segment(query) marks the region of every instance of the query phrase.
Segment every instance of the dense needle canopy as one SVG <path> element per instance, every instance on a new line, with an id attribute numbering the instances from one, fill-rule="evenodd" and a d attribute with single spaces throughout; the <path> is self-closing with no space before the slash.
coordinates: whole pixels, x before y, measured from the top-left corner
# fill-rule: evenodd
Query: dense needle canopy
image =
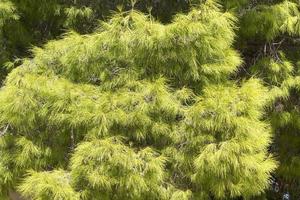
<path id="1" fill-rule="evenodd" d="M 267 148 L 271 141 L 269 127 L 262 120 L 263 108 L 267 101 L 266 90 L 258 80 L 253 79 L 237 84 L 229 79 L 241 63 L 240 55 L 231 47 L 234 40 L 235 17 L 229 13 L 222 13 L 215 2 L 210 1 L 194 8 L 187 15 L 177 15 L 171 24 L 164 25 L 155 21 L 152 17 L 133 11 L 116 14 L 107 22 L 103 22 L 95 33 L 82 36 L 75 33 L 68 34 L 61 40 L 50 42 L 43 48 L 34 48 L 34 59 L 24 59 L 22 66 L 10 73 L 1 91 L 0 122 L 3 126 L 8 126 L 9 130 L 1 139 L 1 193 L 5 196 L 9 190 L 18 190 L 26 197 L 34 199 L 175 199 L 223 198 L 248 197 L 259 195 L 267 188 L 270 174 L 275 167 L 275 161 L 268 155 Z"/>
<path id="2" fill-rule="evenodd" d="M 270 1 L 234 0 L 178 1 L 168 4 L 168 0 L 154 1 L 116 1 L 109 2 L 96 0 L 84 1 L 34 1 L 2 0 L 0 5 L 0 66 L 2 87 L 0 91 L 0 199 L 7 199 L 15 191 L 26 199 L 41 200 L 91 200 L 95 199 L 116 200 L 180 200 L 249 199 L 276 198 L 284 192 L 293 191 L 292 197 L 298 196 L 300 159 L 299 146 L 300 117 L 299 102 L 300 91 L 298 38 L 300 33 L 299 8 L 297 1 L 278 0 Z M 271 181 L 280 185 L 279 192 L 273 195 Z M 43 42 L 43 47 L 30 47 L 31 43 L 40 46 Z M 21 56 L 28 58 L 16 59 Z"/>

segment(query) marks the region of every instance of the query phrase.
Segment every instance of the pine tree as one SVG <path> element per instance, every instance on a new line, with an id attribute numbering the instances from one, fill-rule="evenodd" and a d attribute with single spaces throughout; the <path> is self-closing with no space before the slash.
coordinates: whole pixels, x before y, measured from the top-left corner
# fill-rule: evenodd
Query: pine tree
<path id="1" fill-rule="evenodd" d="M 295 0 L 222 0 L 216 1 L 180 0 L 175 3 L 171 0 L 139 1 L 107 1 L 93 0 L 63 1 L 1 0 L 0 5 L 0 76 L 1 83 L 9 71 L 19 65 L 7 78 L 0 94 L 0 156 L 0 192 L 4 199 L 13 190 L 33 199 L 91 199 L 96 198 L 119 199 L 229 199 L 237 197 L 250 198 L 263 194 L 257 198 L 281 199 L 285 192 L 290 192 L 292 198 L 300 197 L 299 166 L 299 88 L 299 2 Z M 48 42 L 44 47 L 28 51 L 32 44 L 40 46 L 48 40 L 60 38 L 62 33 L 66 33 L 60 40 Z M 274 185 L 279 185 L 279 191 L 270 187 L 271 171 Z M 152 171 L 147 174 L 151 182 L 144 177 L 150 164 Z M 275 164 L 272 153 L 278 161 L 278 168 L 274 172 Z M 141 186 L 133 189 L 132 184 Z M 28 59 L 14 59 L 30 56 Z M 106 21 L 98 23 L 99 19 Z"/>
<path id="2" fill-rule="evenodd" d="M 1 43 L 0 56 L 0 85 L 8 73 L 15 67 L 19 65 L 19 58 L 30 56 L 29 49 L 33 46 L 42 46 L 46 41 L 58 38 L 67 31 L 72 30 L 81 33 L 90 33 L 98 27 L 98 20 L 107 19 L 115 11 L 122 10 L 124 11 L 131 10 L 133 7 L 146 13 L 150 13 L 165 23 L 170 22 L 171 16 L 180 11 L 186 12 L 192 2 L 184 0 L 179 0 L 175 2 L 172 0 L 138 0 L 75 0 L 53 0 L 49 1 L 45 0 L 0 0 L 0 39 Z"/>
<path id="3" fill-rule="evenodd" d="M 243 53 L 246 58 L 246 62 L 241 73 L 243 77 L 255 76 L 261 79 L 268 88 L 270 96 L 269 102 L 266 110 L 267 114 L 264 118 L 271 122 L 272 133 L 274 140 L 270 150 L 276 157 L 279 162 L 279 167 L 273 175 L 275 183 L 279 185 L 278 191 L 270 190 L 267 199 L 280 199 L 285 192 L 290 192 L 292 199 L 298 199 L 300 194 L 299 172 L 299 154 L 298 150 L 299 144 L 299 128 L 298 124 L 299 116 L 298 100 L 299 96 L 299 71 L 298 67 L 299 51 L 299 44 L 297 40 L 300 32 L 299 25 L 300 20 L 299 3 L 296 1 L 285 1 L 249 1 L 234 11 L 239 14 L 239 24 L 240 28 L 238 34 L 239 38 L 236 44 Z"/>
<path id="4" fill-rule="evenodd" d="M 101 23 L 100 27 L 93 34 L 81 35 L 73 32 L 65 35 L 62 39 L 49 42 L 42 48 L 32 49 L 33 58 L 23 59 L 21 65 L 9 74 L 0 93 L 0 124 L 2 128 L 0 142 L 0 193 L 3 199 L 7 198 L 10 191 L 18 191 L 25 197 L 31 199 L 117 199 L 148 200 L 159 199 L 185 200 L 192 199 L 232 199 L 241 197 L 247 199 L 261 195 L 268 188 L 270 175 L 276 169 L 276 163 L 268 151 L 271 140 L 271 129 L 264 117 L 264 109 L 274 98 L 280 98 L 283 90 L 275 88 L 270 92 L 259 79 L 253 78 L 236 81 L 231 78 L 238 72 L 242 61 L 241 57 L 233 47 L 237 20 L 232 13 L 222 11 L 221 6 L 214 1 L 210 0 L 195 7 L 187 14 L 179 14 L 168 24 L 162 24 L 152 17 L 133 10 L 116 13 L 110 20 Z M 269 79 L 274 81 L 285 79 L 291 72 L 285 69 L 286 75 Z"/>
<path id="5" fill-rule="evenodd" d="M 298 162 L 299 156 L 298 149 L 299 144 L 299 133 L 298 123 L 299 113 L 298 104 L 299 88 L 298 84 L 299 74 L 298 64 L 299 54 L 299 43 L 297 38 L 299 37 L 299 2 L 283 0 L 275 1 L 245 1 L 244 4 L 237 4 L 232 0 L 227 8 L 234 11 L 239 18 L 238 21 L 239 26 L 238 37 L 238 42 L 235 44 L 243 54 L 246 61 L 242 69 L 237 77 L 250 77 L 255 76 L 264 81 L 264 85 L 268 87 L 271 96 L 267 110 L 267 114 L 264 118 L 270 121 L 274 140 L 272 145 L 269 151 L 273 152 L 279 162 L 279 166 L 277 170 L 273 175 L 275 180 L 274 184 L 278 186 L 278 190 L 274 188 L 268 192 L 267 199 L 280 199 L 285 192 L 290 192 L 292 200 L 299 198 L 299 194 L 300 185 L 298 171 L 299 171 Z"/>

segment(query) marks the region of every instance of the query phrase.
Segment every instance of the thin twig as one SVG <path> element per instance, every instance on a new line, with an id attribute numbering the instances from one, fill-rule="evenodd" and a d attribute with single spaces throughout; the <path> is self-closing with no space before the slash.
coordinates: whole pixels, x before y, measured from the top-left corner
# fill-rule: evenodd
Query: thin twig
<path id="1" fill-rule="evenodd" d="M 0 137 L 4 136 L 6 133 L 9 127 L 9 125 L 6 125 L 6 126 L 3 131 L 0 132 Z"/>

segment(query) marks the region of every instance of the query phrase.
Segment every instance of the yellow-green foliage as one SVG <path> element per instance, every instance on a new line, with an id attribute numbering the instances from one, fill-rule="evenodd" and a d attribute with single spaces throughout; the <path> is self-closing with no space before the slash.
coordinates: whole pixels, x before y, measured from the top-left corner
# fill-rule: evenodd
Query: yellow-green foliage
<path id="1" fill-rule="evenodd" d="M 78 200 L 80 199 L 78 195 L 73 189 L 70 184 L 70 175 L 62 170 L 56 170 L 51 172 L 35 172 L 33 171 L 29 172 L 28 176 L 22 184 L 22 187 L 20 187 L 20 191 L 25 194 L 28 198 L 32 199 L 43 200 L 50 200 L 48 199 L 59 200 L 63 199 L 66 200 Z"/>
<path id="2" fill-rule="evenodd" d="M 247 10 L 245 14 L 241 18 L 241 27 L 240 32 L 242 37 L 248 39 L 252 38 L 256 38 L 265 40 L 270 41 L 282 34 L 287 34 L 293 36 L 299 36 L 300 30 L 300 26 L 299 17 L 300 15 L 297 4 L 287 0 L 285 0 L 282 2 L 277 4 L 271 5 L 264 4 L 256 6 L 255 9 L 251 9 Z"/>
<path id="3" fill-rule="evenodd" d="M 196 169 L 194 177 L 194 181 L 207 190 L 211 191 L 216 197 L 221 198 L 227 195 L 231 197 L 242 196 L 249 197 L 255 194 L 259 194 L 269 185 L 266 181 L 275 167 L 273 160 L 266 154 L 266 148 L 270 142 L 270 137 L 268 125 L 259 121 L 261 117 L 263 105 L 265 105 L 266 95 L 266 91 L 257 80 L 249 80 L 239 89 L 234 86 L 226 87 L 223 86 L 209 87 L 204 90 L 204 95 L 191 107 L 187 118 L 188 128 L 195 135 L 206 135 L 214 138 L 207 140 L 206 145 L 198 146 L 200 154 L 195 157 L 194 164 Z M 244 185 L 251 185 L 252 187 L 244 187 Z"/>
<path id="4" fill-rule="evenodd" d="M 77 148 L 71 160 L 72 179 L 74 183 L 74 187 L 81 191 L 83 187 L 85 188 L 82 194 L 83 199 L 91 199 L 96 196 L 102 199 L 157 199 L 164 199 L 163 186 L 165 161 L 165 157 L 159 156 L 149 147 L 136 152 L 131 148 L 124 145 L 116 138 L 108 138 L 101 140 L 93 140 L 89 142 L 82 142 Z"/>
<path id="5" fill-rule="evenodd" d="M 76 27 L 79 26 L 85 26 L 82 24 L 87 24 L 92 21 L 93 21 L 94 15 L 93 10 L 90 8 L 89 7 L 77 8 L 73 6 L 71 7 L 65 8 L 66 19 L 64 23 L 65 26 L 71 28 L 72 28 L 75 30 L 81 30 L 79 29 L 83 27 Z M 89 27 L 84 27 L 87 28 Z"/>
<path id="6" fill-rule="evenodd" d="M 118 14 L 107 23 L 102 23 L 101 29 L 94 34 L 83 37 L 75 34 L 72 34 L 64 39 L 56 42 L 49 43 L 44 50 L 35 49 L 36 58 L 34 64 L 60 75 L 68 77 L 71 81 L 88 83 L 97 80 L 105 83 L 118 76 L 127 79 L 128 71 L 131 73 L 137 72 L 140 78 L 152 79 L 162 74 L 167 78 L 171 78 L 176 87 L 201 81 L 204 82 L 220 80 L 236 70 L 241 61 L 237 53 L 230 48 L 234 38 L 233 25 L 234 17 L 228 13 L 223 14 L 217 11 L 218 9 L 213 5 L 202 7 L 203 11 L 210 10 L 204 13 L 196 9 L 190 12 L 189 15 L 178 15 L 170 25 L 163 25 L 154 21 L 150 18 L 134 11 L 127 13 Z"/>
<path id="7" fill-rule="evenodd" d="M 95 33 L 83 36 L 73 33 L 68 34 L 61 40 L 49 42 L 44 48 L 35 48 L 33 59 L 25 59 L 22 65 L 10 73 L 0 93 L 0 125 L 5 131 L 1 133 L 0 144 L 0 170 L 1 195 L 5 195 L 10 190 L 18 190 L 23 196 L 38 200 L 51 199 L 90 199 L 169 200 L 249 198 L 260 194 L 268 187 L 270 174 L 275 168 L 275 162 L 268 153 L 267 149 L 271 141 L 269 125 L 262 120 L 263 108 L 268 101 L 267 89 L 256 78 L 238 84 L 230 80 L 230 75 L 236 72 L 242 60 L 232 46 L 234 40 L 235 18 L 228 12 L 223 13 L 214 1 L 208 1 L 191 10 L 187 15 L 178 14 L 168 26 L 155 21 L 152 17 L 133 11 L 117 14 L 107 22 L 103 22 L 100 28 Z"/>
<path id="8" fill-rule="evenodd" d="M 251 68 L 251 72 L 255 75 L 261 78 L 265 83 L 269 85 L 280 86 L 282 83 L 293 75 L 294 68 L 292 63 L 287 60 L 283 54 L 282 54 L 276 59 L 269 57 L 264 57 L 260 60 L 253 66 Z"/>
<path id="9" fill-rule="evenodd" d="M 299 110 L 300 80 L 300 76 L 288 77 L 279 87 L 273 87 L 270 94 L 271 98 L 271 102 L 269 110 L 270 114 L 270 119 L 275 137 L 274 151 L 278 156 L 280 160 L 280 165 L 277 171 L 277 175 L 286 181 L 293 181 L 300 176 L 299 171 L 299 161 L 300 157 L 298 153 L 298 149 L 300 142 L 298 134 L 300 128 L 299 123 L 300 123 Z"/>
<path id="10" fill-rule="evenodd" d="M 17 20 L 18 18 L 18 14 L 17 16 L 16 11 L 14 5 L 9 1 L 5 1 L 5 0 L 0 2 L 0 32 L 3 30 L 1 30 L 4 25 L 5 22 L 10 19 Z"/>

